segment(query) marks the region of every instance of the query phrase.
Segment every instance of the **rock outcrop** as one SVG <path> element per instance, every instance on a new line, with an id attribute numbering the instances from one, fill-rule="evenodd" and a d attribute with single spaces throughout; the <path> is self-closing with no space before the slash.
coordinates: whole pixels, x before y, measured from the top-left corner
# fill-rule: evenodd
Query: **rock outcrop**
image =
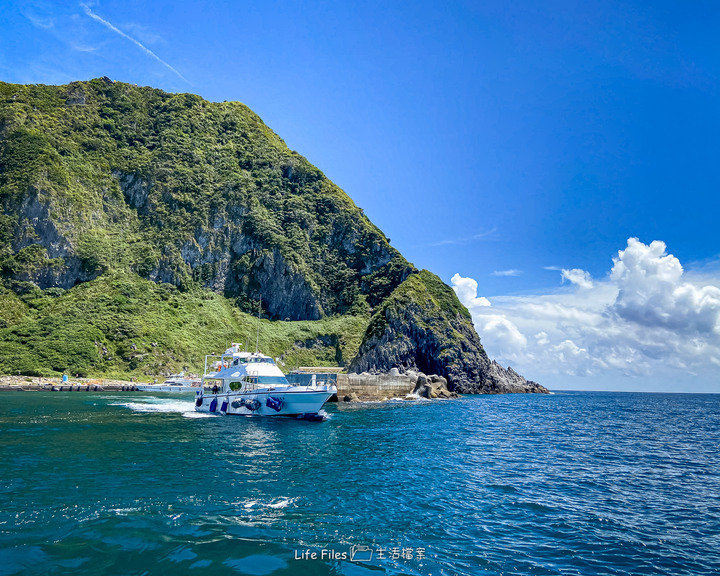
<path id="1" fill-rule="evenodd" d="M 446 378 L 448 391 L 462 393 L 548 393 L 547 389 L 534 382 L 528 381 L 511 369 L 505 369 L 489 359 L 472 324 L 470 314 L 458 301 L 453 291 L 436 276 L 425 270 L 408 277 L 377 310 L 371 321 L 358 354 L 351 364 L 351 371 L 387 372 L 393 367 L 439 375 Z"/>

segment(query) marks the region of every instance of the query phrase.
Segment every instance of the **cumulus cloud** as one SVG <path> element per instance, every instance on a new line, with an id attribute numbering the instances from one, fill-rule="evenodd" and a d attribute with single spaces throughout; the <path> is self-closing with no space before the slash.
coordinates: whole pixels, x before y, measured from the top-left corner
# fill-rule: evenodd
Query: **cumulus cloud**
<path id="1" fill-rule="evenodd" d="M 664 327 L 687 334 L 696 334 L 701 336 L 720 335 L 720 289 L 714 286 L 697 287 L 690 283 L 682 281 L 683 269 L 679 260 L 675 256 L 666 254 L 666 244 L 656 240 L 648 246 L 633 238 L 628 241 L 627 249 L 620 251 L 609 277 L 618 285 L 619 295 L 611 309 L 624 319 L 649 327 Z"/>
<path id="2" fill-rule="evenodd" d="M 515 324 L 506 317 L 502 315 L 490 314 L 483 317 L 482 332 L 485 337 L 495 342 L 500 346 L 521 351 L 527 346 L 527 339 L 519 330 Z"/>
<path id="3" fill-rule="evenodd" d="M 462 278 L 459 274 L 455 274 L 451 280 L 454 289 L 460 300 L 467 308 L 471 310 L 478 307 L 488 307 L 491 305 L 488 299 L 484 297 L 477 297 L 477 290 L 478 286 L 477 281 L 471 278 Z"/>
<path id="4" fill-rule="evenodd" d="M 571 286 L 548 294 L 496 297 L 491 301 L 477 294 L 477 281 L 456 274 L 451 280 L 459 299 L 469 308 L 488 354 L 506 364 L 511 364 L 529 377 L 547 380 L 551 375 L 615 378 L 636 377 L 669 378 L 673 375 L 708 375 L 716 387 L 714 376 L 720 363 L 720 289 L 705 276 L 702 283 L 687 277 L 679 260 L 668 252 L 664 242 L 655 241 L 647 245 L 632 237 L 614 259 L 607 278 L 593 280 L 585 270 L 557 268 L 563 281 L 569 282 Z"/>

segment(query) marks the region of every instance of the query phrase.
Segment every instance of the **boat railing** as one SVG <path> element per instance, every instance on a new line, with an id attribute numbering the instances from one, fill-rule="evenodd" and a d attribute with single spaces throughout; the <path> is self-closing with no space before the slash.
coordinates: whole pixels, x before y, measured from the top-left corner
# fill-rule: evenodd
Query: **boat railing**
<path id="1" fill-rule="evenodd" d="M 264 390 L 271 391 L 288 386 L 297 386 L 311 388 L 329 388 L 337 385 L 337 376 L 333 374 L 310 380 L 306 382 L 298 382 L 286 380 L 283 382 L 266 382 L 258 381 L 252 377 L 248 380 L 245 376 L 228 382 L 226 388 L 224 380 L 229 380 L 227 379 L 209 377 L 204 380 L 202 386 L 203 392 L 208 393 L 239 393 L 252 392 L 258 390 Z M 217 387 L 217 392 L 213 392 Z"/>
<path id="2" fill-rule="evenodd" d="M 291 385 L 313 387 L 321 387 L 325 386 L 329 387 L 337 385 L 337 373 L 315 373 L 311 374 L 294 372 L 286 375 L 287 380 Z"/>

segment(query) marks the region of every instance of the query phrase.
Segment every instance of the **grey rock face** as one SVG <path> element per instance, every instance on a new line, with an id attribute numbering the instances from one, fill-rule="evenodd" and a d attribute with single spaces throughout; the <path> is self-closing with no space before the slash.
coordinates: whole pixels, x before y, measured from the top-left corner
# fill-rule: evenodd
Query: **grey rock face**
<path id="1" fill-rule="evenodd" d="M 387 372 L 393 366 L 402 367 L 407 375 L 419 370 L 416 386 L 422 387 L 441 382 L 438 378 L 445 378 L 448 391 L 467 394 L 486 393 L 548 393 L 546 389 L 534 382 L 529 382 L 511 369 L 505 369 L 489 359 L 469 318 L 458 314 L 453 318 L 437 306 L 424 304 L 432 300 L 416 293 L 410 301 L 401 299 L 384 307 L 382 318 L 375 318 L 357 355 L 350 367 L 351 371 L 356 372 L 373 369 Z M 426 377 L 427 373 L 437 375 L 434 383 Z"/>
<path id="2" fill-rule="evenodd" d="M 255 289 L 250 291 L 250 296 L 267 298 L 267 309 L 271 315 L 279 318 L 304 319 L 316 320 L 321 317 L 322 311 L 316 295 L 308 284 L 307 279 L 289 265 L 277 248 L 272 251 L 264 253 L 253 268 L 253 277 L 256 285 Z"/>
<path id="3" fill-rule="evenodd" d="M 151 184 L 143 179 L 140 175 L 118 171 L 114 171 L 113 175 L 117 177 L 126 200 L 131 207 L 139 210 L 145 208 L 151 187 Z"/>
<path id="4" fill-rule="evenodd" d="M 335 310 L 325 310 L 324 304 L 328 298 L 328 288 L 316 287 L 306 270 L 301 271 L 296 262 L 289 261 L 279 246 L 268 246 L 252 232 L 252 211 L 241 203 L 226 206 L 226 217 L 216 213 L 211 220 L 194 230 L 189 230 L 184 243 L 178 247 L 179 253 L 165 246 L 166 255 L 160 258 L 148 277 L 152 280 L 180 284 L 183 277 L 192 277 L 205 287 L 229 297 L 239 297 L 238 303 L 248 311 L 255 309 L 257 303 L 261 298 L 264 312 L 273 318 L 297 320 L 301 319 L 316 320 Z M 156 214 L 158 204 L 172 201 L 158 191 L 142 176 L 116 171 L 114 175 L 127 202 L 145 222 L 146 226 L 163 227 Z M 351 262 L 363 245 L 356 230 L 337 224 L 327 241 L 329 245 L 338 246 L 340 254 Z M 362 273 L 373 272 L 388 262 L 394 254 L 386 245 L 371 245 L 370 256 L 363 261 Z"/>
<path id="5" fill-rule="evenodd" d="M 66 106 L 81 105 L 85 105 L 87 97 L 85 91 L 83 84 L 78 82 L 73 82 L 68 85 L 67 93 L 66 98 Z"/>
<path id="6" fill-rule="evenodd" d="M 53 287 L 68 289 L 77 283 L 91 280 L 97 276 L 97 272 L 90 272 L 84 269 L 81 259 L 76 255 L 74 247 L 61 227 L 62 222 L 51 216 L 53 208 L 49 202 L 42 199 L 42 192 L 31 187 L 20 207 L 21 218 L 13 236 L 12 249 L 16 252 L 33 245 L 38 244 L 44 248 L 47 256 L 46 264 L 18 275 L 17 280 L 33 282 L 42 289 Z"/>

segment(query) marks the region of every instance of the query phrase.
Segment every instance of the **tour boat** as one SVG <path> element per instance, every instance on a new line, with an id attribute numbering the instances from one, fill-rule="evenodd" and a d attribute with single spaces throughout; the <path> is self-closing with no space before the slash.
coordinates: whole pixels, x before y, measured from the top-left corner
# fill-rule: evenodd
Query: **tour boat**
<path id="1" fill-rule="evenodd" d="M 186 392 L 197 391 L 201 388 L 202 382 L 200 378 L 194 378 L 186 377 L 183 371 L 169 377 L 161 384 L 140 384 L 136 385 L 137 390 L 151 392 Z"/>
<path id="2" fill-rule="evenodd" d="M 221 355 L 209 355 L 205 357 L 205 369 L 201 389 L 196 392 L 196 411 L 226 415 L 267 416 L 281 416 L 301 418 L 313 420 L 323 420 L 321 409 L 330 397 L 337 393 L 337 385 L 329 380 L 322 383 L 313 378 L 309 385 L 296 385 L 290 383 L 271 357 L 258 352 L 253 353 L 240 351 L 240 345 L 234 344 Z M 208 362 L 213 371 L 208 373 Z"/>

